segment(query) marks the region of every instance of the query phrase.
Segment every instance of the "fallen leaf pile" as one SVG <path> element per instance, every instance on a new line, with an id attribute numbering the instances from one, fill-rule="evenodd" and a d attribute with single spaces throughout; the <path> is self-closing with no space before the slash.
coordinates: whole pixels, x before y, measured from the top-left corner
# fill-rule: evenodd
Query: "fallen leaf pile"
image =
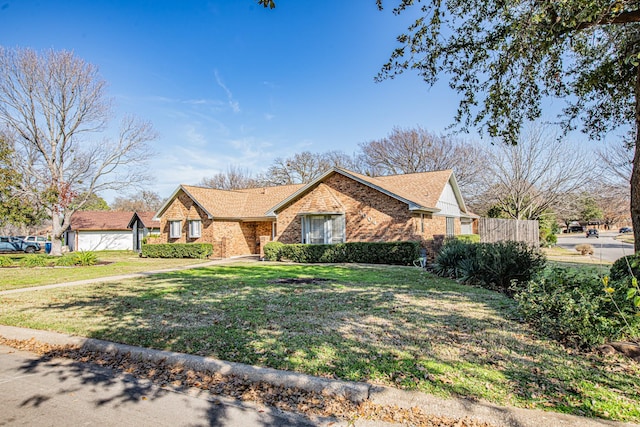
<path id="1" fill-rule="evenodd" d="M 0 344 L 40 355 L 44 361 L 56 358 L 65 358 L 85 363 L 91 363 L 119 371 L 125 372 L 138 378 L 149 380 L 161 387 L 184 388 L 193 387 L 207 391 L 213 395 L 226 396 L 277 408 L 283 411 L 304 414 L 308 416 L 333 417 L 348 421 L 363 420 L 375 420 L 414 426 L 441 427 L 492 427 L 491 424 L 466 418 L 460 419 L 431 415 L 416 407 L 408 408 L 401 408 L 395 405 L 382 406 L 368 401 L 354 402 L 342 396 L 332 395 L 281 386 L 277 386 L 264 382 L 253 382 L 237 376 L 222 375 L 218 373 L 191 370 L 180 365 L 168 364 L 163 361 L 148 361 L 133 357 L 128 353 L 114 353 L 90 351 L 77 346 L 43 344 L 34 339 L 26 340 L 12 340 L 0 336 Z"/>

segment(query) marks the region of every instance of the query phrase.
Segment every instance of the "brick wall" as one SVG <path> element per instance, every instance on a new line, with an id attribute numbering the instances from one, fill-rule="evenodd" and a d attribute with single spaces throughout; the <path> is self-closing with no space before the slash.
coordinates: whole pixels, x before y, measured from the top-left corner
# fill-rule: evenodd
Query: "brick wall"
<path id="1" fill-rule="evenodd" d="M 366 241 L 370 242 L 385 241 L 416 240 L 421 241 L 423 246 L 432 252 L 434 237 L 444 236 L 446 232 L 446 218 L 429 214 L 411 213 L 406 204 L 369 187 L 340 174 L 333 174 L 322 184 L 278 212 L 276 227 L 276 240 L 286 243 L 301 243 L 301 221 L 300 212 L 307 213 L 313 212 L 314 206 L 331 206 L 332 210 L 338 200 L 345 214 L 346 241 Z M 214 251 L 213 257 L 224 258 L 240 255 L 259 254 L 262 248 L 260 242 L 271 241 L 272 225 L 271 221 L 246 222 L 237 221 L 211 220 L 185 193 L 180 193 L 166 211 L 161 219 L 161 234 L 158 240 L 162 242 L 205 242 L 212 243 Z M 187 239 L 188 226 L 187 219 L 198 219 L 202 220 L 202 236 L 197 239 Z M 169 239 L 169 220 L 182 220 L 182 230 L 181 237 L 177 239 Z M 455 234 L 459 234 L 461 230 L 460 219 L 455 218 Z"/>
<path id="2" fill-rule="evenodd" d="M 340 174 L 334 174 L 325 181 L 321 191 L 318 187 L 278 212 L 276 240 L 286 243 L 301 243 L 301 218 L 298 214 L 310 205 L 308 199 L 316 199 L 316 205 L 318 198 L 329 197 L 329 193 L 343 205 L 345 216 L 347 241 L 383 241 L 416 240 L 426 241 L 432 239 L 434 235 L 445 234 L 446 230 L 446 219 L 428 214 L 421 215 L 410 212 L 406 203 L 402 202 Z M 460 232 L 461 222 L 456 218 L 455 225 L 456 233 Z M 332 200 L 327 200 L 325 204 L 330 204 Z"/>
<path id="3" fill-rule="evenodd" d="M 157 242 L 182 243 L 211 243 L 213 247 L 213 258 L 226 258 L 241 255 L 256 254 L 260 252 L 259 242 L 262 235 L 271 237 L 271 221 L 257 222 L 243 222 L 237 221 L 208 219 L 206 214 L 185 193 L 180 193 L 167 209 L 161 219 L 161 233 Z M 200 219 L 202 223 L 201 238 L 187 238 L 188 230 L 188 223 L 189 219 Z M 169 238 L 169 220 L 182 220 L 182 230 L 180 238 L 174 239 Z"/>

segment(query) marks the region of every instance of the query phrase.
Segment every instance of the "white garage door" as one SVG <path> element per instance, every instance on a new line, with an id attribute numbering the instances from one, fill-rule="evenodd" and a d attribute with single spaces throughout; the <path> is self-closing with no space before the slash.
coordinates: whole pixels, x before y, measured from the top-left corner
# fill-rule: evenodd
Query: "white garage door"
<path id="1" fill-rule="evenodd" d="M 131 231 L 124 232 L 122 231 L 93 231 L 95 232 L 85 231 L 78 233 L 78 247 L 74 250 L 81 251 L 112 250 L 133 250 L 133 237 Z"/>

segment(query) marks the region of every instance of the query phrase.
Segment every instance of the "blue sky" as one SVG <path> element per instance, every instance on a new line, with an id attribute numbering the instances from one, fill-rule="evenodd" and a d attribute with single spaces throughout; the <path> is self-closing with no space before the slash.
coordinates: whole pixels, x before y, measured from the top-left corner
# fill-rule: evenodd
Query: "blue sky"
<path id="1" fill-rule="evenodd" d="M 395 36 L 405 28 L 411 17 L 396 17 L 388 10 L 379 13 L 373 0 L 278 0 L 276 10 L 264 9 L 253 0 L 176 1 L 95 0 L 0 0 L 0 43 L 6 47 L 28 47 L 36 49 L 73 50 L 77 56 L 98 66 L 119 113 L 129 112 L 152 122 L 160 136 L 153 144 L 155 155 L 150 167 L 154 180 L 150 188 L 167 197 L 180 183 L 194 184 L 233 165 L 257 172 L 264 171 L 276 157 L 287 157 L 297 152 L 340 150 L 352 155 L 361 143 L 386 136 L 394 126 L 413 127 L 418 125 L 436 132 L 443 131 L 451 122 L 456 106 L 456 95 L 447 90 L 446 82 L 432 90 L 413 74 L 376 84 L 374 77 L 395 46 Z"/>
<path id="2" fill-rule="evenodd" d="M 276 157 L 288 157 L 297 152 L 339 150 L 349 154 L 356 152 L 360 143 L 385 137 L 394 126 L 419 127 L 441 133 L 452 121 L 458 99 L 443 80 L 431 89 L 415 75 L 408 74 L 378 84 L 373 79 L 396 45 L 395 36 L 404 30 L 412 18 L 411 14 L 399 17 L 391 14 L 391 4 L 382 12 L 378 11 L 374 0 L 277 0 L 277 9 L 264 9 L 253 0 L 172 1 L 156 0 L 0 0 L 0 43 L 6 47 L 28 47 L 36 49 L 73 50 L 77 56 L 98 66 L 120 113 L 131 113 L 151 121 L 160 136 L 152 145 L 155 155 L 149 166 L 154 181 L 148 187 L 165 198 L 181 183 L 196 184 L 204 177 L 226 171 L 229 165 L 245 168 L 257 173 L 265 170 Z M 113 195 L 103 195 L 110 203 Z"/>

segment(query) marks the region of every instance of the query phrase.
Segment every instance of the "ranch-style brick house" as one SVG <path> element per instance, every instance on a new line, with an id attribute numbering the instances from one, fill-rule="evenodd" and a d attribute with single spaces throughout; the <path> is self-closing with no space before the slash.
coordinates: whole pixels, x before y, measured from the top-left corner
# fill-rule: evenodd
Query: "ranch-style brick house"
<path id="1" fill-rule="evenodd" d="M 184 185 L 180 185 L 157 212 L 155 218 L 160 220 L 160 235 L 155 241 L 159 243 L 186 242 L 213 243 L 214 257 L 223 258 L 246 255 L 261 254 L 262 247 L 268 242 L 320 244 L 362 241 L 371 242 L 419 240 L 427 249 L 436 237 L 471 234 L 476 230 L 477 216 L 467 211 L 453 172 L 449 170 L 378 177 L 374 178 L 343 169 L 333 167 L 311 183 L 230 191 Z"/>

